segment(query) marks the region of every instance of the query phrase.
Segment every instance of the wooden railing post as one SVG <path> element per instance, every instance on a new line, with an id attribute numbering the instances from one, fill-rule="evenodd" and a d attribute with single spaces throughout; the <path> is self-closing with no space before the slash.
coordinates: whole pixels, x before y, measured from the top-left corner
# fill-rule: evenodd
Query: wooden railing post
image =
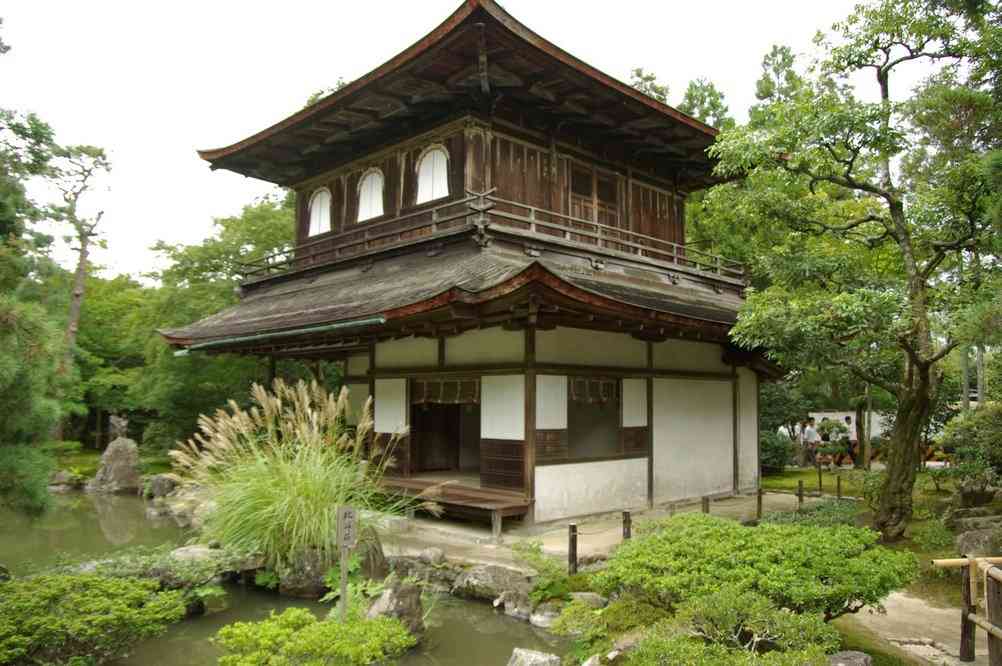
<path id="1" fill-rule="evenodd" d="M 962 597 L 960 651 L 959 658 L 960 662 L 973 662 L 975 658 L 975 625 L 967 616 L 976 612 L 972 597 L 971 586 L 971 566 L 963 566 L 962 571 Z"/>
<path id="2" fill-rule="evenodd" d="M 758 488 L 757 493 L 756 520 L 761 520 L 763 515 L 763 502 L 764 492 L 762 488 Z"/>
<path id="3" fill-rule="evenodd" d="M 707 495 L 702 498 L 702 513 L 706 514 L 710 514 L 710 499 Z"/>
<path id="4" fill-rule="evenodd" d="M 1002 584 L 992 575 L 1002 570 L 994 566 L 987 572 L 985 593 L 987 618 L 992 625 L 999 627 L 1002 623 Z M 1002 640 L 992 632 L 988 632 L 988 640 L 989 662 L 990 666 L 1002 666 Z"/>
<path id="5" fill-rule="evenodd" d="M 820 461 L 816 462 L 818 485 L 818 493 L 819 497 L 823 495 L 822 470 Z"/>
<path id="6" fill-rule="evenodd" d="M 577 553 L 577 536 L 578 536 L 576 523 L 570 523 L 568 527 L 568 574 L 576 574 L 578 570 Z"/>
<path id="7" fill-rule="evenodd" d="M 836 475 L 836 496 L 838 500 L 842 500 L 842 479 L 841 475 Z"/>
<path id="8" fill-rule="evenodd" d="M 801 478 L 798 482 L 797 496 L 798 502 L 798 510 L 803 508 L 804 498 L 804 483 Z"/>
<path id="9" fill-rule="evenodd" d="M 632 523 L 631 512 L 627 510 L 622 512 L 623 526 L 623 540 L 629 540 L 632 536 Z"/>

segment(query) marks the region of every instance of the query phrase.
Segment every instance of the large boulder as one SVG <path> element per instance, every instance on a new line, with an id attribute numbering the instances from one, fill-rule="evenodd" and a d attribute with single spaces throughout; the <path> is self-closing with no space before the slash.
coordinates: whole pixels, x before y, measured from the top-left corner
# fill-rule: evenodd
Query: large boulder
<path id="1" fill-rule="evenodd" d="M 383 580 L 390 572 L 390 566 L 385 556 L 379 536 L 375 529 L 370 526 L 361 528 L 356 551 L 361 561 L 360 572 L 363 577 L 372 580 Z"/>
<path id="2" fill-rule="evenodd" d="M 524 621 L 529 621 L 532 614 L 533 606 L 528 594 L 522 591 L 516 591 L 510 590 L 502 593 L 498 598 L 493 601 L 493 606 L 496 608 L 503 606 L 503 610 L 506 615 Z"/>
<path id="3" fill-rule="evenodd" d="M 531 586 L 527 574 L 519 570 L 498 565 L 485 564 L 475 566 L 461 573 L 456 579 L 452 588 L 453 595 L 474 599 L 493 601 L 508 591 L 529 593 Z"/>
<path id="4" fill-rule="evenodd" d="M 864 653 L 856 651 L 842 651 L 829 656 L 828 660 L 829 666 L 872 666 L 873 662 L 872 658 L 868 655 Z"/>
<path id="5" fill-rule="evenodd" d="M 997 546 L 1002 540 L 1002 532 L 997 528 L 987 528 L 967 531 L 958 535 L 955 540 L 956 549 L 959 554 L 972 557 L 980 557 L 996 555 Z"/>
<path id="6" fill-rule="evenodd" d="M 450 593 L 457 579 L 463 572 L 462 567 L 446 562 L 440 565 L 434 565 L 427 563 L 422 557 L 392 556 L 388 558 L 391 569 L 400 576 L 406 578 L 410 577 L 421 581 L 426 588 L 436 592 L 446 594 Z"/>
<path id="7" fill-rule="evenodd" d="M 294 564 L 279 573 L 279 593 L 285 596 L 312 599 L 317 599 L 325 593 L 326 588 L 325 577 L 327 570 L 323 565 L 318 553 L 309 551 Z"/>
<path id="8" fill-rule="evenodd" d="M 380 616 L 385 616 L 395 618 L 401 621 L 413 635 L 418 636 L 424 632 L 423 609 L 421 599 L 421 590 L 419 586 L 410 583 L 406 583 L 394 576 L 390 576 L 386 581 L 383 592 L 372 604 L 367 612 L 367 616 L 370 620 Z"/>
<path id="9" fill-rule="evenodd" d="M 102 455 L 100 466 L 96 475 L 86 486 L 87 492 L 108 493 L 137 492 L 141 485 L 141 479 L 138 446 L 133 440 L 121 437 L 109 444 Z"/>
<path id="10" fill-rule="evenodd" d="M 561 658 L 556 655 L 520 648 L 515 648 L 506 666 L 561 666 Z"/>
<path id="11" fill-rule="evenodd" d="M 171 475 L 165 474 L 157 474 L 147 479 L 145 486 L 145 495 L 153 499 L 165 497 L 175 490 L 177 483 Z"/>

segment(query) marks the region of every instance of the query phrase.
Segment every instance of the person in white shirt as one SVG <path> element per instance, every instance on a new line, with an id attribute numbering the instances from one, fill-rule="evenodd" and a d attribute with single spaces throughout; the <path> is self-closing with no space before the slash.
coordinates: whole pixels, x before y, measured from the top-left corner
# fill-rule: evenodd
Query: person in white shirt
<path id="1" fill-rule="evenodd" d="M 815 419 L 812 417 L 808 419 L 803 432 L 803 443 L 805 454 L 805 460 L 808 465 L 812 465 L 815 459 L 817 445 L 822 440 L 815 427 Z"/>

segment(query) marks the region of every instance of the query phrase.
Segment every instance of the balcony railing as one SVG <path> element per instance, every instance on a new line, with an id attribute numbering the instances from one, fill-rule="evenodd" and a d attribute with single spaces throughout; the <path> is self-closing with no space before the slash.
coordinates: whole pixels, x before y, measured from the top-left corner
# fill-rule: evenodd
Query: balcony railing
<path id="1" fill-rule="evenodd" d="M 708 273 L 732 281 L 744 282 L 745 269 L 741 263 L 676 243 L 624 229 L 601 224 L 498 197 L 491 191 L 483 193 L 468 192 L 465 197 L 407 213 L 386 221 L 356 225 L 342 232 L 325 236 L 244 264 L 244 277 L 251 279 L 333 263 L 339 260 L 405 245 L 419 239 L 441 235 L 480 223 L 492 227 L 502 227 L 519 230 L 526 235 L 541 240 L 572 244 L 579 247 L 600 249 L 603 254 L 625 255 Z"/>

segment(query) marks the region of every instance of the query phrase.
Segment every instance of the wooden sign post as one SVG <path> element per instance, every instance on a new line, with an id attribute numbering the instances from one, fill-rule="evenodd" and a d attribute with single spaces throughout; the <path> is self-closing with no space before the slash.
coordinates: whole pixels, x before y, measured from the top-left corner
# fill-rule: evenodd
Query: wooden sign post
<path id="1" fill-rule="evenodd" d="M 337 524 L 338 536 L 337 541 L 340 558 L 340 565 L 339 569 L 340 577 L 340 618 L 343 623 L 346 619 L 347 607 L 347 581 L 349 562 L 349 552 L 357 543 L 357 512 L 353 507 L 343 506 L 337 508 Z"/>

